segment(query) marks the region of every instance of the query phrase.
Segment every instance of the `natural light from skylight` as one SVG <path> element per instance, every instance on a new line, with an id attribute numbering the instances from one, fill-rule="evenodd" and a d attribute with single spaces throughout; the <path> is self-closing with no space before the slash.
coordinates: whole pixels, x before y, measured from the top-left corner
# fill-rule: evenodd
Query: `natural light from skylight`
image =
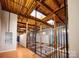
<path id="1" fill-rule="evenodd" d="M 33 16 L 37 18 L 42 19 L 46 17 L 46 16 L 39 12 L 35 10 L 33 10 L 31 14 L 31 16 Z M 38 14 L 35 14 L 36 13 Z"/>
<path id="2" fill-rule="evenodd" d="M 50 25 L 54 25 L 54 21 L 52 19 L 46 22 L 50 24 Z"/>

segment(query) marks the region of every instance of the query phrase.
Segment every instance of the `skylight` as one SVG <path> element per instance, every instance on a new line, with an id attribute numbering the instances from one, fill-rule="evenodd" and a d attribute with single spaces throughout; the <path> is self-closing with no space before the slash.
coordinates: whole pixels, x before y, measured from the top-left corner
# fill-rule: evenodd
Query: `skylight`
<path id="1" fill-rule="evenodd" d="M 33 10 L 33 13 L 32 11 L 31 16 L 33 16 L 37 18 L 42 19 L 46 17 L 46 16 L 39 12 L 35 10 Z M 38 14 L 35 14 L 36 13 Z"/>
<path id="2" fill-rule="evenodd" d="M 46 22 L 50 24 L 50 25 L 54 25 L 54 21 L 52 19 Z"/>

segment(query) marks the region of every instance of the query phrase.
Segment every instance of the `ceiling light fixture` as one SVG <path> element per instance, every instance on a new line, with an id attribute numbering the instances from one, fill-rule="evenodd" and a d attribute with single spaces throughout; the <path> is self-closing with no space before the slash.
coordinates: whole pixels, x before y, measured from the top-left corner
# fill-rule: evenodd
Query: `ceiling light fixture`
<path id="1" fill-rule="evenodd" d="M 47 32 L 43 32 L 43 35 L 47 34 L 45 33 Z"/>

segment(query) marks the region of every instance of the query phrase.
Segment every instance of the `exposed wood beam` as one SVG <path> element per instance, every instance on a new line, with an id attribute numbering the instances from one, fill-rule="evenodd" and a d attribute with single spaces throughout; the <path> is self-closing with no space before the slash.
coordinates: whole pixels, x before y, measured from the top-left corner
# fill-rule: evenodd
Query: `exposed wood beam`
<path id="1" fill-rule="evenodd" d="M 41 20 L 46 21 L 47 21 L 53 17 L 53 15 L 51 14 L 47 16 L 43 19 Z"/>
<path id="2" fill-rule="evenodd" d="M 4 8 L 2 9 L 10 12 L 21 16 L 25 18 L 33 19 L 34 20 L 42 23 L 51 27 L 53 27 L 53 26 L 39 19 L 32 16 L 28 16 L 27 14 L 27 16 L 20 13 L 18 13 L 14 11 L 12 11 L 7 8 L 7 10 Z"/>
<path id="3" fill-rule="evenodd" d="M 56 0 L 54 0 L 55 2 L 58 6 L 59 8 L 60 6 L 60 5 L 58 1 Z"/>
<path id="4" fill-rule="evenodd" d="M 35 25 L 35 24 L 28 24 L 29 26 L 33 26 L 40 27 Z M 21 22 L 17 22 L 20 24 L 24 24 L 26 27 L 26 23 Z"/>
<path id="5" fill-rule="evenodd" d="M 27 30 L 26 29 L 27 28 L 24 26 L 19 26 L 19 24 L 17 29 L 20 30 L 21 30 L 20 27 L 21 28 L 26 28 L 25 29 L 22 29 L 23 30 Z M 39 28 L 30 27 L 29 25 L 28 29 L 34 29 L 39 30 Z"/>
<path id="6" fill-rule="evenodd" d="M 6 9 L 7 11 L 5 0 L 0 0 L 1 2 L 2 9 Z M 5 4 L 5 5 L 4 6 L 4 4 Z"/>
<path id="7" fill-rule="evenodd" d="M 59 11 L 64 8 L 65 8 L 62 4 L 62 7 L 58 8 L 56 11 L 50 10 L 51 8 L 46 6 L 49 6 L 45 4 L 43 0 L 41 1 L 43 2 L 39 2 L 39 0 L 38 0 L 38 4 L 45 6 L 45 7 L 53 13 L 55 13 Z"/>
<path id="8" fill-rule="evenodd" d="M 29 11 L 24 14 L 29 15 L 30 15 L 31 11 L 32 12 L 36 5 L 35 1 L 33 0 L 33 1 L 29 7 L 28 10 Z"/>
<path id="9" fill-rule="evenodd" d="M 44 6 L 51 11 L 51 15 L 52 14 L 50 18 L 48 14 L 48 17 L 44 18 L 43 20 L 48 20 L 49 17 L 49 20 L 52 16 L 54 14 L 59 11 L 63 8 L 65 7 L 62 7 L 60 8 L 54 12 L 55 11 L 51 10 L 52 9 L 43 2 L 40 2 L 38 1 L 39 4 Z M 63 22 L 61 18 L 57 16 L 60 20 L 58 21 L 61 21 L 64 25 L 64 20 Z M 47 18 L 48 19 L 46 19 L 46 18 Z"/>
<path id="10" fill-rule="evenodd" d="M 11 2 L 16 3 L 16 4 L 21 6 L 27 9 L 28 9 L 28 8 L 19 3 L 16 2 L 12 0 L 10 0 Z"/>
<path id="11" fill-rule="evenodd" d="M 41 20 L 32 16 L 26 16 L 29 18 L 37 21 L 47 25 L 51 27 L 54 27 L 52 25 L 48 24 L 48 23 Z"/>
<path id="12" fill-rule="evenodd" d="M 24 0 L 24 2 L 23 6 L 25 6 L 25 5 L 27 1 L 28 0 Z M 24 7 L 21 7 L 21 11 L 22 11 Z"/>
<path id="13" fill-rule="evenodd" d="M 44 18 L 44 19 L 41 20 L 46 21 L 47 21 L 52 18 L 54 17 L 54 15 L 58 17 L 60 20 L 58 20 L 64 24 L 64 21 L 59 17 L 57 16 L 59 15 L 55 15 L 56 13 L 57 12 L 66 7 L 63 7 L 59 9 L 53 13 L 52 13 Z"/>
<path id="14" fill-rule="evenodd" d="M 61 21 L 65 24 L 65 22 L 56 14 L 60 20 Z"/>
<path id="15" fill-rule="evenodd" d="M 33 11 L 36 6 L 36 3 L 34 2 L 29 9 L 29 12 L 28 10 L 27 15 L 30 15 L 32 11 Z"/>
<path id="16" fill-rule="evenodd" d="M 25 33 L 25 30 L 20 31 L 22 30 L 17 30 L 17 32 L 21 33 Z"/>
<path id="17" fill-rule="evenodd" d="M 64 8 L 65 8 L 63 5 L 62 7 L 55 11 L 54 13 L 58 12 L 59 11 Z"/>
<path id="18" fill-rule="evenodd" d="M 16 2 L 13 3 L 17 3 L 17 4 L 22 6 L 22 5 Z M 41 23 L 48 24 L 44 22 L 43 22 Z M 31 4 L 30 9 L 31 7 L 31 6 L 34 4 Z M 36 3 L 35 5 L 32 7 L 35 7 Z M 23 7 L 27 8 L 24 6 L 23 6 Z M 32 18 L 34 19 L 33 16 Z M 49 23 L 48 25 L 50 25 Z M 33 3 L 34 3 L 34 2 L 33 1 Z M 32 11 L 32 10 L 31 9 L 31 11 Z M 35 19 L 36 19 L 36 18 L 35 17 Z"/>
<path id="19" fill-rule="evenodd" d="M 27 16 L 22 14 L 18 12 L 18 13 L 14 11 L 12 11 L 7 8 L 8 9 L 3 8 L 2 9 L 10 12 L 21 16 L 25 18 L 33 19 L 34 20 L 42 23 L 51 27 L 53 27 L 53 26 L 39 19 L 32 16 Z"/>
<path id="20" fill-rule="evenodd" d="M 40 30 L 40 27 L 34 25 L 28 24 L 31 25 L 27 28 L 29 29 L 36 29 Z M 23 26 L 18 24 L 18 26 L 16 27 L 21 28 L 26 28 L 26 26 Z M 32 26 L 34 27 L 29 27 Z M 44 29 L 46 28 L 41 28 Z M 24 23 L 23 22 L 23 24 L 24 24 Z M 36 27 L 37 28 L 35 28 L 35 27 Z"/>
<path id="21" fill-rule="evenodd" d="M 58 1 L 56 0 L 52 0 L 59 8 L 60 6 L 60 5 Z M 39 1 L 44 3 L 46 1 L 44 0 L 40 0 L 42 1 L 38 0 Z"/>
<path id="22" fill-rule="evenodd" d="M 35 11 L 36 9 L 38 12 L 38 8 L 41 6 L 39 5 L 35 7 Z M 39 10 L 39 12 L 45 15 L 48 15 L 46 14 L 42 11 Z"/>
<path id="23" fill-rule="evenodd" d="M 22 28 L 26 28 L 26 26 L 17 25 L 17 27 Z M 32 26 L 28 26 L 28 30 L 29 28 L 33 28 L 33 30 L 35 26 L 33 27 L 34 26 L 30 27 Z M 36 28 L 37 28 L 37 27 L 36 26 Z M 38 28 L 39 28 L 39 27 L 38 26 Z"/>
<path id="24" fill-rule="evenodd" d="M 47 5 L 43 2 L 37 1 L 37 4 L 39 4 L 44 6 L 49 10 L 52 12 L 54 11 Z"/>
<path id="25" fill-rule="evenodd" d="M 37 1 L 41 4 L 39 5 L 43 5 L 44 6 L 52 12 L 54 12 L 54 10 L 45 3 L 45 0 L 41 0 L 41 3 L 40 0 Z M 59 3 L 55 0 L 53 0 L 58 7 L 59 10 Z"/>
<path id="26" fill-rule="evenodd" d="M 41 22 L 51 27 L 53 27 L 53 26 L 45 22 L 40 20 L 40 19 L 31 16 L 27 16 L 20 13 L 20 12 L 17 13 L 16 11 L 11 11 L 10 9 L 7 8 L 7 9 L 3 8 L 3 9 L 16 14 L 15 14 L 23 16 L 23 17 L 32 19 Z M 27 8 L 27 7 L 23 6 L 24 7 Z M 49 8 L 49 7 L 46 7 L 46 8 Z M 1 0 L 2 1 L 2 0 Z M 5 4 L 4 5 L 5 5 Z M 19 4 L 20 5 L 20 4 Z M 22 6 L 22 5 L 21 6 Z M 7 6 L 6 6 L 7 7 Z M 53 10 L 52 11 L 53 11 Z"/>

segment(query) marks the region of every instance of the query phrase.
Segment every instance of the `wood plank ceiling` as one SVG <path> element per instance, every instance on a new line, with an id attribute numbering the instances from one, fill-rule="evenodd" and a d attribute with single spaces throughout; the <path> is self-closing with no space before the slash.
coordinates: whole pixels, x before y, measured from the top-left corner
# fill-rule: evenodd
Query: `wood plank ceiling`
<path id="1" fill-rule="evenodd" d="M 37 29 L 38 30 L 39 30 L 41 25 L 43 29 L 44 28 L 53 27 L 53 25 L 48 24 L 47 21 L 51 19 L 55 21 L 57 24 L 60 23 L 63 25 L 64 25 L 65 21 L 64 22 L 65 18 L 65 11 L 64 0 L 0 0 L 3 11 L 4 10 L 14 13 L 18 15 L 18 19 L 17 24 L 18 28 L 18 32 L 23 32 L 21 33 L 25 32 L 26 24 L 27 21 L 28 23 L 28 29 L 30 30 L 35 28 L 36 25 Z M 34 9 L 35 10 L 36 10 L 45 15 L 46 17 L 42 19 L 39 19 L 35 17 L 30 15 Z M 36 24 L 37 22 L 37 26 Z M 25 29 L 22 29 L 23 28 Z"/>

